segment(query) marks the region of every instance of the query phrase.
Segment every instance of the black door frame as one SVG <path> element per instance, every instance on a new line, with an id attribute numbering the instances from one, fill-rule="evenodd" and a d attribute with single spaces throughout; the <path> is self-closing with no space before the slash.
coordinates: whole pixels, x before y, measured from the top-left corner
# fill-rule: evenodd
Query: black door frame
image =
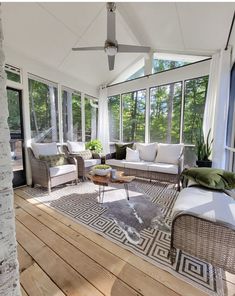
<path id="1" fill-rule="evenodd" d="M 12 183 L 13 181 L 13 187 L 15 188 L 26 185 L 27 184 L 26 175 L 26 170 L 25 151 L 25 147 L 24 130 L 23 111 L 23 106 L 22 93 L 22 89 L 15 88 L 11 86 L 7 86 L 6 89 L 18 92 L 19 96 L 19 104 L 20 122 L 21 134 L 21 138 L 14 138 L 17 139 L 22 140 L 22 160 L 23 168 L 21 175 L 23 177 L 22 184 L 18 185 L 18 186 L 14 184 L 15 174 L 17 174 L 17 170 L 16 172 L 13 172 L 13 178 Z M 18 176 L 20 177 L 19 174 L 18 172 Z M 10 137 L 11 139 L 11 136 Z"/>

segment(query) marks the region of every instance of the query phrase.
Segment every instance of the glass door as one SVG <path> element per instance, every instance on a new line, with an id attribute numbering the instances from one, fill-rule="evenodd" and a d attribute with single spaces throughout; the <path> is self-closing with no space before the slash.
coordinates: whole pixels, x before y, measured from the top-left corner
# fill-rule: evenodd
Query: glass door
<path id="1" fill-rule="evenodd" d="M 22 94 L 21 90 L 11 88 L 7 88 L 8 105 L 9 113 L 8 123 L 9 125 L 11 140 L 10 138 L 11 154 L 11 158 L 13 170 L 14 177 L 13 178 L 13 187 L 17 187 L 22 186 L 26 184 L 25 166 L 24 155 L 24 135 L 23 131 L 22 108 L 22 98 L 21 94 Z"/>

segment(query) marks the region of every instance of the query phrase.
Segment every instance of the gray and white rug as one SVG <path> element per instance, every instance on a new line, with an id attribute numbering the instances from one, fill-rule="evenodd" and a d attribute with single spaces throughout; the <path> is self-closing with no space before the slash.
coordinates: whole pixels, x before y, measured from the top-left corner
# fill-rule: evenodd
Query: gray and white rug
<path id="1" fill-rule="evenodd" d="M 180 251 L 178 251 L 175 264 L 172 266 L 168 257 L 170 244 L 171 211 L 178 194 L 178 192 L 170 185 L 158 182 L 152 183 L 140 180 L 136 180 L 129 185 L 130 201 L 128 202 L 126 198 L 126 194 L 122 184 L 106 187 L 103 205 L 97 203 L 98 193 L 98 187 L 92 183 L 88 182 L 79 183 L 78 185 L 57 187 L 53 189 L 50 196 L 47 195 L 47 191 L 39 187 L 35 188 L 27 187 L 23 189 L 26 193 L 49 206 L 69 216 L 91 229 L 134 253 L 148 261 L 197 287 L 210 295 L 217 295 L 222 296 L 226 294 L 222 279 L 222 271 L 218 268 Z"/>

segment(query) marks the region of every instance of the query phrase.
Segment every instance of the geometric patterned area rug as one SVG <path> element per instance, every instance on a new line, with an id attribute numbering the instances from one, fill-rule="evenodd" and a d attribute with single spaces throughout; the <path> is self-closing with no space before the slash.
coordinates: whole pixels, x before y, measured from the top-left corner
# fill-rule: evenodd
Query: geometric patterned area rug
<path id="1" fill-rule="evenodd" d="M 178 250 L 175 263 L 172 266 L 168 257 L 170 247 L 170 233 L 164 228 L 156 227 L 144 222 L 144 227 L 138 229 L 139 232 L 138 243 L 132 241 L 128 239 L 122 225 L 116 221 L 123 218 L 115 219 L 115 214 L 118 210 L 113 210 L 118 206 L 121 210 L 121 205 L 127 203 L 125 192 L 122 184 L 106 187 L 103 204 L 97 203 L 98 191 L 98 187 L 90 182 L 83 182 L 76 185 L 60 186 L 53 188 L 49 197 L 47 191 L 40 187 L 31 188 L 29 187 L 22 188 L 26 194 L 28 194 L 46 205 L 55 209 L 99 234 L 132 252 L 155 265 L 169 272 L 205 292 L 209 295 L 223 296 L 227 294 L 223 285 L 222 274 L 222 270 L 207 263 Z M 171 216 L 172 208 L 179 193 L 170 185 L 165 183 L 155 182 L 150 182 L 142 180 L 135 180 L 129 185 L 130 199 L 130 203 L 135 202 L 136 198 L 146 200 L 156 208 L 156 212 L 160 211 L 166 225 L 171 227 Z M 146 213 L 137 213 L 136 218 L 141 219 Z M 130 222 L 126 220 L 122 221 L 125 225 Z M 139 227 L 135 225 L 135 230 Z"/>

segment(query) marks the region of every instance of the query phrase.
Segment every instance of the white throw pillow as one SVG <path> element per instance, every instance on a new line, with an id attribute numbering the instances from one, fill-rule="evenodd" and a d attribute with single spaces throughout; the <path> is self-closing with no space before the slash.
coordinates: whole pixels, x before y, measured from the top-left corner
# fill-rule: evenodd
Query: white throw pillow
<path id="1" fill-rule="evenodd" d="M 140 155 L 140 159 L 145 161 L 152 162 L 155 160 L 157 152 L 157 143 L 143 144 L 145 143 L 136 143 L 135 146 L 137 150 L 138 150 Z"/>
<path id="2" fill-rule="evenodd" d="M 77 142 L 67 141 L 67 143 L 68 149 L 70 153 L 78 153 L 78 152 L 86 150 L 85 145 L 85 143 L 83 142 Z"/>
<path id="3" fill-rule="evenodd" d="M 36 158 L 39 158 L 39 155 L 54 155 L 58 154 L 57 144 L 54 142 L 52 143 L 32 143 L 31 146 L 34 154 Z"/>
<path id="4" fill-rule="evenodd" d="M 139 152 L 138 150 L 134 150 L 130 148 L 127 147 L 126 152 L 126 161 L 137 162 L 139 162 L 140 161 Z"/>
<path id="5" fill-rule="evenodd" d="M 160 163 L 166 163 L 173 164 L 177 164 L 183 148 L 184 146 L 184 144 L 165 144 L 159 143 L 158 146 L 158 152 L 156 157 L 155 162 Z"/>

